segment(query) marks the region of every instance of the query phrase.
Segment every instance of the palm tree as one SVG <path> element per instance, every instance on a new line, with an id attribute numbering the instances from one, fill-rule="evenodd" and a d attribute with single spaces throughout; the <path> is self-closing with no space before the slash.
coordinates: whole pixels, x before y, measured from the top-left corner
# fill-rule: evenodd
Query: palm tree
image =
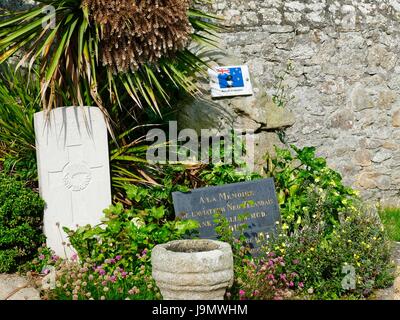
<path id="1" fill-rule="evenodd" d="M 216 17 L 205 13 L 197 8 L 209 0 L 38 0 L 39 6 L 20 12 L 4 12 L 0 21 L 0 64 L 17 54 L 23 52 L 17 67 L 39 65 L 39 76 L 41 80 L 41 101 L 45 111 L 68 102 L 80 106 L 96 104 L 109 118 L 109 110 L 116 106 L 129 112 L 133 109 L 149 107 L 159 114 L 161 105 L 167 105 L 171 98 L 170 93 L 173 88 L 182 90 L 194 96 L 198 93 L 195 81 L 196 73 L 204 71 L 205 65 L 199 55 L 189 49 L 189 45 L 193 40 L 203 46 L 214 42 L 214 34 L 221 29 Z"/>

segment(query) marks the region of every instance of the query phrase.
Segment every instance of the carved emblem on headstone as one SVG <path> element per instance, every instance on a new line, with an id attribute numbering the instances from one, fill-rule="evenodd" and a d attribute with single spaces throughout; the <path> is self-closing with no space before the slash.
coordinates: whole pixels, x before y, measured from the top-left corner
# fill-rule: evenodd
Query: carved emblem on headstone
<path id="1" fill-rule="evenodd" d="M 83 162 L 79 163 L 75 163 L 67 164 L 63 171 L 63 177 L 66 188 L 72 191 L 82 191 L 87 188 L 87 187 L 91 181 L 92 175 L 91 177 L 90 167 Z"/>

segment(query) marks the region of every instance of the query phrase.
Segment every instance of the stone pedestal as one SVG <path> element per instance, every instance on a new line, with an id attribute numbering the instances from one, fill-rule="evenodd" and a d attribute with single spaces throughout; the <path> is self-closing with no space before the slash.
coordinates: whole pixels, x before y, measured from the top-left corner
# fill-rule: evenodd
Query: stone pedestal
<path id="1" fill-rule="evenodd" d="M 231 248 L 229 244 L 222 242 L 210 240 L 180 240 L 170 242 L 166 244 L 156 246 L 152 252 L 152 263 L 153 277 L 163 296 L 164 300 L 223 300 L 226 290 L 233 282 L 233 256 Z"/>

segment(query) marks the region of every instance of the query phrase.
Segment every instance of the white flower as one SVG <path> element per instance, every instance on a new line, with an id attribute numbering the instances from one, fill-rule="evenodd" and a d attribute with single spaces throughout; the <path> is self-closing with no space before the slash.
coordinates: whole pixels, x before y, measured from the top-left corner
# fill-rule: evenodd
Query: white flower
<path id="1" fill-rule="evenodd" d="M 137 217 L 133 218 L 131 221 L 137 228 L 141 228 L 141 227 L 145 226 L 145 222 L 141 219 Z"/>

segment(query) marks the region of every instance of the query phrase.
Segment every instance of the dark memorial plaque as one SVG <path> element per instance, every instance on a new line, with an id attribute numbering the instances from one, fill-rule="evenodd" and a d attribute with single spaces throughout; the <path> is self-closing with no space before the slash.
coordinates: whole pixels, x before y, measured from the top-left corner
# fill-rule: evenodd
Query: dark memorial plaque
<path id="1" fill-rule="evenodd" d="M 256 240 L 260 233 L 267 234 L 275 233 L 277 222 L 280 222 L 280 213 L 273 178 L 268 178 L 249 182 L 245 182 L 195 189 L 188 193 L 176 192 L 172 194 L 176 216 L 185 219 L 193 219 L 200 223 L 199 234 L 200 238 L 216 239 L 214 215 L 219 213 L 226 217 L 230 225 L 232 231 L 237 232 L 239 226 L 246 224 L 248 227 L 244 233 L 254 248 Z M 244 217 L 244 221 L 240 219 Z"/>

